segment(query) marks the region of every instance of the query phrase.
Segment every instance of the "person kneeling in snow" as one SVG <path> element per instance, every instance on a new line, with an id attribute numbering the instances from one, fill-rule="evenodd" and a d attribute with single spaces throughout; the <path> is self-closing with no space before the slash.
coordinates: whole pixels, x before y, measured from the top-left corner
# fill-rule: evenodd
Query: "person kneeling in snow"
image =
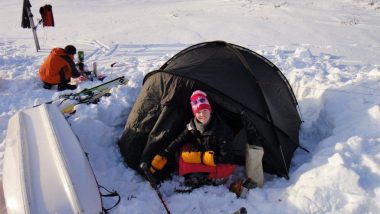
<path id="1" fill-rule="evenodd" d="M 151 164 L 150 170 L 153 174 L 158 170 L 162 170 L 167 162 L 167 157 L 178 150 L 180 150 L 179 165 L 179 175 L 185 175 L 185 185 L 194 187 L 198 187 L 204 184 L 211 184 L 215 185 L 225 183 L 230 175 L 232 174 L 235 168 L 235 164 L 229 164 L 231 158 L 226 148 L 228 143 L 232 141 L 234 134 L 227 124 L 216 115 L 212 115 L 212 109 L 205 92 L 198 90 L 192 93 L 190 100 L 194 118 L 187 124 L 186 129 L 161 152 L 153 157 Z"/>
<path id="2" fill-rule="evenodd" d="M 76 53 L 76 48 L 71 45 L 67 45 L 64 49 L 60 48 L 54 48 L 45 60 L 41 66 L 39 72 L 40 78 L 44 85 L 42 86 L 46 89 L 50 89 L 54 85 L 58 85 L 58 90 L 61 91 L 67 89 L 73 90 L 76 89 L 76 85 L 72 85 L 68 84 L 71 77 L 76 78 L 80 76 L 80 74 L 76 68 L 74 61 L 74 56 Z"/>

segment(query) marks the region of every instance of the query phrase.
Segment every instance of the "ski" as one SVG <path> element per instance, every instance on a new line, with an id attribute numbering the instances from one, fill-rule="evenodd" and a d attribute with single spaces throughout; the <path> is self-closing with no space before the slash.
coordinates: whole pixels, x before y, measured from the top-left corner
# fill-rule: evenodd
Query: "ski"
<path id="1" fill-rule="evenodd" d="M 100 98 L 104 96 L 108 96 L 111 89 L 116 86 L 121 85 L 126 85 L 129 81 L 123 76 L 122 76 L 109 81 L 88 89 L 87 88 L 77 93 L 73 93 L 60 95 L 58 99 L 51 101 L 45 103 L 48 104 L 53 104 L 57 105 L 60 111 L 64 114 L 71 114 L 75 113 L 74 111 L 74 107 L 79 104 L 95 104 L 99 102 Z M 41 105 L 41 104 L 34 106 L 35 107 Z"/>

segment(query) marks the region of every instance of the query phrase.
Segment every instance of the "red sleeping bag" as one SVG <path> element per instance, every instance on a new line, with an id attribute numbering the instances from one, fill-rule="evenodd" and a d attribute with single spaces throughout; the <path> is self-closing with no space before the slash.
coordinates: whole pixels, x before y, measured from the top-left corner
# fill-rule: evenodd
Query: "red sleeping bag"
<path id="1" fill-rule="evenodd" d="M 209 173 L 208 179 L 213 179 L 226 178 L 228 177 L 234 172 L 236 165 L 232 164 L 218 164 L 217 163 L 215 167 L 201 164 L 186 163 L 182 158 L 183 157 L 180 157 L 179 162 L 179 175 L 181 176 L 192 173 Z M 182 147 L 181 151 L 187 151 L 189 147 L 188 143 Z"/>

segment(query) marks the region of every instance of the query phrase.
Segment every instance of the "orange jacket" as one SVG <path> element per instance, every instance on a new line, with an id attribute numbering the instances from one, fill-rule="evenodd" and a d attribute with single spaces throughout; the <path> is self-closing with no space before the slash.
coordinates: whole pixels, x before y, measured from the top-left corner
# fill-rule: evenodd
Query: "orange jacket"
<path id="1" fill-rule="evenodd" d="M 60 48 L 54 48 L 45 60 L 41 66 L 39 72 L 40 78 L 43 82 L 53 84 L 58 84 L 62 82 L 70 80 L 71 76 L 75 78 L 81 76 L 76 68 L 74 61 L 70 55 L 66 54 L 64 50 Z"/>

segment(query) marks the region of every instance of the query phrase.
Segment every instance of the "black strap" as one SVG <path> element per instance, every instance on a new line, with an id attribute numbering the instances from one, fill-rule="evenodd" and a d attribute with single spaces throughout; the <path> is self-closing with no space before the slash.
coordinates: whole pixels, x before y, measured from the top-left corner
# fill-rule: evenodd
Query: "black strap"
<path id="1" fill-rule="evenodd" d="M 299 147 L 300 148 L 306 152 L 309 153 L 311 152 L 302 146 L 300 144 Z"/>
<path id="2" fill-rule="evenodd" d="M 205 152 L 203 151 L 201 151 L 200 160 L 201 160 L 201 164 L 204 165 L 205 165 L 204 162 L 204 158 Z"/>
<path id="3" fill-rule="evenodd" d="M 118 192 L 114 190 L 112 192 L 104 187 L 100 185 L 98 185 L 99 189 L 103 189 L 108 192 L 108 194 L 104 194 L 100 191 L 99 191 L 101 195 L 101 197 L 118 197 L 118 199 L 116 203 L 111 207 L 110 208 L 106 208 L 102 207 L 102 208 L 104 212 L 105 213 L 109 213 L 107 212 L 117 206 L 120 202 L 121 198 Z"/>

